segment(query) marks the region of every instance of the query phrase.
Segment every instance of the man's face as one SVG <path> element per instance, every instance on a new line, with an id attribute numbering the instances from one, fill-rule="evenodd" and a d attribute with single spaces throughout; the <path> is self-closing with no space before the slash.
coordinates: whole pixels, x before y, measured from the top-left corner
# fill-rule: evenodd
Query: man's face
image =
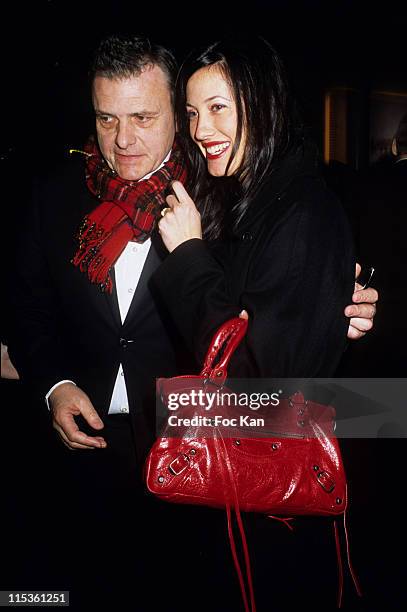
<path id="1" fill-rule="evenodd" d="M 169 86 L 165 73 L 157 66 L 148 67 L 138 76 L 122 79 L 111 79 L 100 76 L 95 77 L 93 84 L 93 103 L 96 115 L 96 126 L 99 146 L 103 156 L 109 165 L 121 178 L 136 181 L 153 171 L 160 165 L 170 150 L 175 136 L 175 126 Z"/>

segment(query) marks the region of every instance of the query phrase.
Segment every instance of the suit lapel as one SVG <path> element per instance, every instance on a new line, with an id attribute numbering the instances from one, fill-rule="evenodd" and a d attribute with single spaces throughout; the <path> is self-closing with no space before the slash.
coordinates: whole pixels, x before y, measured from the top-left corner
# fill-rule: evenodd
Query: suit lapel
<path id="1" fill-rule="evenodd" d="M 119 305 L 118 300 L 116 284 L 116 280 L 114 267 L 113 266 L 110 273 L 112 278 L 113 286 L 112 293 L 110 294 L 106 292 L 104 294 L 110 313 L 114 323 L 115 327 L 121 328 L 122 324 Z"/>

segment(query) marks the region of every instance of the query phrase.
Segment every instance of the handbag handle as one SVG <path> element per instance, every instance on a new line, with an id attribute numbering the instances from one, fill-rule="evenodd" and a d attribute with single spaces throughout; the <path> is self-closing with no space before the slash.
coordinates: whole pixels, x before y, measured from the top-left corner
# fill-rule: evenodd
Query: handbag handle
<path id="1" fill-rule="evenodd" d="M 230 319 L 220 326 L 213 337 L 204 361 L 204 366 L 200 374 L 203 377 L 218 385 L 223 385 L 227 377 L 227 368 L 233 354 L 246 334 L 248 323 L 247 319 L 236 317 Z M 224 349 L 219 361 L 215 366 L 214 363 L 223 347 Z"/>

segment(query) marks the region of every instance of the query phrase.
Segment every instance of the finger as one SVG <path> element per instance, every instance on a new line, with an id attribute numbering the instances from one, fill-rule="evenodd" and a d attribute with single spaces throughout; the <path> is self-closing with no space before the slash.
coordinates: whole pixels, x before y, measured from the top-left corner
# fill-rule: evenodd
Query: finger
<path id="1" fill-rule="evenodd" d="M 168 205 L 168 206 L 172 211 L 177 205 L 181 204 L 180 203 L 177 198 L 173 195 L 169 195 L 166 197 L 166 201 Z M 168 212 L 170 212 L 169 210 Z"/>
<path id="2" fill-rule="evenodd" d="M 352 327 L 358 330 L 358 331 L 365 332 L 369 331 L 373 327 L 373 323 L 372 319 L 371 319 L 352 317 L 349 322 Z"/>
<path id="3" fill-rule="evenodd" d="M 70 442 L 61 428 L 56 424 L 54 424 L 54 428 L 55 428 L 63 444 L 70 450 L 74 450 L 78 449 L 85 450 L 93 450 L 96 448 L 93 446 L 88 446 L 76 443 L 74 443 Z"/>
<path id="4" fill-rule="evenodd" d="M 361 270 L 361 266 L 360 264 L 356 262 L 355 269 L 355 280 L 359 277 Z"/>
<path id="5" fill-rule="evenodd" d="M 362 332 L 350 325 L 348 329 L 347 337 L 352 340 L 356 340 L 362 338 L 364 335 L 365 337 L 366 332 Z"/>
<path id="6" fill-rule="evenodd" d="M 70 450 L 95 450 L 95 447 L 87 446 L 75 443 L 65 442 L 65 440 L 61 438 L 61 439 L 64 445 Z"/>
<path id="7" fill-rule="evenodd" d="M 359 303 L 363 302 L 372 304 L 378 301 L 378 292 L 373 288 L 369 288 L 363 289 L 358 290 L 354 293 L 352 297 L 352 301 Z"/>
<path id="8" fill-rule="evenodd" d="M 70 443 L 76 443 L 94 447 L 99 448 L 106 446 L 105 440 L 101 437 L 97 437 L 89 436 L 80 430 L 74 419 L 73 415 L 69 414 L 61 417 L 58 424 L 64 432 L 67 438 Z"/>
<path id="9" fill-rule="evenodd" d="M 165 233 L 165 230 L 167 222 L 165 219 L 165 217 L 163 217 L 159 222 L 157 227 L 160 234 L 164 233 L 162 232 L 164 231 Z"/>
<path id="10" fill-rule="evenodd" d="M 170 211 L 166 213 L 164 217 L 162 217 L 158 223 L 158 229 L 161 234 L 162 231 L 166 232 L 170 231 L 170 229 L 172 226 L 174 214 Z"/>
<path id="11" fill-rule="evenodd" d="M 172 188 L 180 205 L 190 206 L 196 209 L 195 204 L 189 195 L 182 183 L 178 181 L 174 181 L 172 184 Z"/>
<path id="12" fill-rule="evenodd" d="M 363 303 L 361 304 L 348 306 L 345 310 L 346 316 L 351 317 L 364 318 L 371 319 L 375 316 L 376 310 L 376 306 L 373 304 L 369 304 Z"/>
<path id="13" fill-rule="evenodd" d="M 82 415 L 90 426 L 95 429 L 101 429 L 104 427 L 104 423 L 93 406 L 89 400 L 81 409 L 81 413 Z"/>

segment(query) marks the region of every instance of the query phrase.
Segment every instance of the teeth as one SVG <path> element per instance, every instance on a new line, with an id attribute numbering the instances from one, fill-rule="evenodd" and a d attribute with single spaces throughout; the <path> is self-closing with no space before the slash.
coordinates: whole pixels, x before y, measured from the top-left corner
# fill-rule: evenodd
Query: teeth
<path id="1" fill-rule="evenodd" d="M 221 152 L 229 147 L 230 143 L 223 143 L 221 144 L 212 146 L 207 148 L 207 152 L 211 155 L 216 155 L 216 154 Z"/>

